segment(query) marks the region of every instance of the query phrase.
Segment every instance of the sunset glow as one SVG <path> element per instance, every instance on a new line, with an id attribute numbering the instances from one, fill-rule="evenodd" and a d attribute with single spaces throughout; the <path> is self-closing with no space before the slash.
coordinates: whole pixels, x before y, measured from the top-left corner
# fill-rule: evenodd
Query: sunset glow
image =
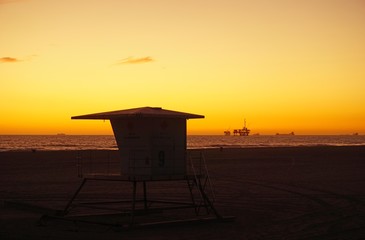
<path id="1" fill-rule="evenodd" d="M 71 120 L 71 116 L 139 107 L 149 106 L 204 115 L 205 119 L 187 121 L 189 134 L 223 134 L 224 130 L 242 127 L 244 117 L 253 133 L 267 134 L 294 132 L 298 134 L 365 134 L 365 2 L 361 0 L 300 0 L 296 1 L 282 0 L 253 1 L 239 0 L 196 1 L 158 0 L 127 1 L 113 0 L 98 1 L 70 0 L 60 1 L 48 0 L 0 0 L 0 134 L 112 134 L 109 121 L 83 120 Z"/>

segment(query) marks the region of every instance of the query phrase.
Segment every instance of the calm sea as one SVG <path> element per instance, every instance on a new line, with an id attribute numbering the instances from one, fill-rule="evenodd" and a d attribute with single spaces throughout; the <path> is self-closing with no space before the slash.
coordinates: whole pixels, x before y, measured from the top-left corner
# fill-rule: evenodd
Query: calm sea
<path id="1" fill-rule="evenodd" d="M 365 146 L 365 135 L 315 135 L 311 136 L 299 135 L 280 135 L 278 136 L 274 135 L 242 136 L 200 136 L 192 135 L 187 138 L 188 148 L 206 148 L 229 147 L 243 148 L 248 147 L 267 147 L 300 146 Z M 114 136 L 96 135 L 87 136 L 85 135 L 0 135 L 0 151 L 29 151 L 33 149 L 38 150 L 115 150 L 117 147 Z"/>

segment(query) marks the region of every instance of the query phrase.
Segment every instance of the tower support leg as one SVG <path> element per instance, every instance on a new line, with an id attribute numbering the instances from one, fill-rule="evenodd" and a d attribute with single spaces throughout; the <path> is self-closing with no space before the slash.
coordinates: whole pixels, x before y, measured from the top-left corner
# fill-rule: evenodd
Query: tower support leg
<path id="1" fill-rule="evenodd" d="M 147 190 L 146 181 L 143 181 L 143 188 L 144 204 L 144 209 L 146 213 L 148 211 L 147 198 Z"/>
<path id="2" fill-rule="evenodd" d="M 205 192 L 201 182 L 200 179 L 198 179 L 197 186 L 200 193 L 203 199 L 204 203 L 205 207 L 206 205 L 207 210 L 210 209 L 212 210 L 217 218 L 218 219 L 222 219 L 222 217 L 215 208 L 209 198 Z"/>
<path id="3" fill-rule="evenodd" d="M 199 211 L 195 200 L 193 191 L 194 183 L 190 183 L 190 180 L 188 179 L 186 179 L 189 190 L 192 203 L 194 207 L 195 213 L 197 216 L 199 213 Z"/>
<path id="4" fill-rule="evenodd" d="M 130 224 L 133 225 L 134 223 L 135 211 L 136 207 L 136 203 L 137 187 L 137 181 L 133 181 L 133 189 L 132 204 L 131 219 Z"/>
<path id="5" fill-rule="evenodd" d="M 72 203 L 79 193 L 83 187 L 87 180 L 87 178 L 84 178 L 81 184 L 74 194 L 73 196 L 70 200 L 66 206 L 63 211 L 63 216 L 65 216 L 67 214 Z"/>

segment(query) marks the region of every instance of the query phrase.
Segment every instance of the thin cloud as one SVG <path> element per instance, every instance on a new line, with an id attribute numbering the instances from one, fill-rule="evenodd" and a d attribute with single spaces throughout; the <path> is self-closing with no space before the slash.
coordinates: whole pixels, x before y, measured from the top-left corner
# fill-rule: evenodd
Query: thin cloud
<path id="1" fill-rule="evenodd" d="M 0 63 L 15 63 L 27 61 L 32 61 L 33 58 L 39 56 L 35 54 L 33 54 L 21 59 L 12 57 L 4 57 L 0 58 Z"/>
<path id="2" fill-rule="evenodd" d="M 154 59 L 149 56 L 141 58 L 139 58 L 129 57 L 121 60 L 117 62 L 118 65 L 125 64 L 139 64 L 151 62 L 155 61 Z"/>
<path id="3" fill-rule="evenodd" d="M 19 62 L 23 61 L 16 58 L 10 57 L 2 57 L 1 59 L 0 57 L 0 62 L 3 63 L 13 63 Z"/>

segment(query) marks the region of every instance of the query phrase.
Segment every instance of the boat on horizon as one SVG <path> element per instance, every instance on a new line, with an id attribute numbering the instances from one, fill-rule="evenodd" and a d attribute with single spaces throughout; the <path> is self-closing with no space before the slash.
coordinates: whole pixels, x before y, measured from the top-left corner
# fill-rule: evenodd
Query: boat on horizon
<path id="1" fill-rule="evenodd" d="M 277 133 L 274 135 L 281 136 L 286 136 L 291 135 L 295 135 L 295 133 L 293 132 L 289 132 L 291 133 L 283 133 L 285 134 L 281 133 Z"/>

